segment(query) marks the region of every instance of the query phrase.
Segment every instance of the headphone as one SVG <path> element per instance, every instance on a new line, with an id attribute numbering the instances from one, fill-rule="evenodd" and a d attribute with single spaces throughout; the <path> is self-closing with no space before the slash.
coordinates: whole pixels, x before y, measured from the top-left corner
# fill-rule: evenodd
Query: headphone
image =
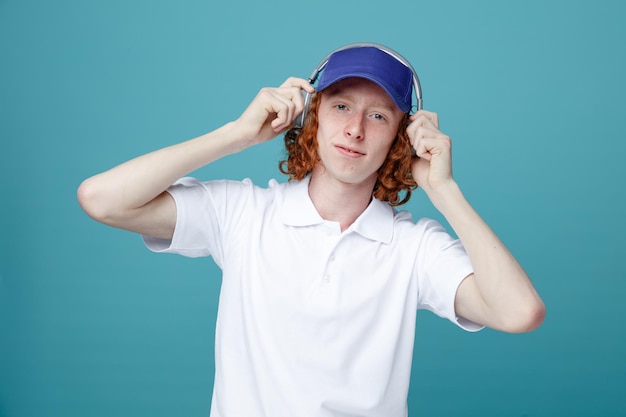
<path id="1" fill-rule="evenodd" d="M 335 49 L 324 58 L 313 71 L 307 81 L 312 85 L 315 83 L 320 73 L 324 69 L 332 55 L 337 52 L 348 49 L 364 47 L 373 47 L 387 53 L 397 60 L 405 66 L 410 69 L 413 77 L 413 91 L 417 99 L 417 110 L 421 110 L 423 106 L 422 94 L 420 82 L 417 73 L 409 62 L 401 55 L 395 51 L 381 44 L 364 42 L 362 43 L 352 43 Z M 313 94 L 303 90 L 302 92 L 304 101 L 304 110 L 294 121 L 296 128 L 302 128 L 310 105 Z"/>

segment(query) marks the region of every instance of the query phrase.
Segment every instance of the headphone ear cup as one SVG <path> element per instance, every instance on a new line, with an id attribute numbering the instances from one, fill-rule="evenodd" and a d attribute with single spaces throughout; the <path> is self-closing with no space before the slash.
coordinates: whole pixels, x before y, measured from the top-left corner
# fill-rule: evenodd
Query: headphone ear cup
<path id="1" fill-rule="evenodd" d="M 304 103 L 304 108 L 302 112 L 294 121 L 294 123 L 296 128 L 302 128 L 304 124 L 310 105 L 312 97 L 312 94 L 307 92 L 303 90 L 301 90 L 302 96 Z"/>

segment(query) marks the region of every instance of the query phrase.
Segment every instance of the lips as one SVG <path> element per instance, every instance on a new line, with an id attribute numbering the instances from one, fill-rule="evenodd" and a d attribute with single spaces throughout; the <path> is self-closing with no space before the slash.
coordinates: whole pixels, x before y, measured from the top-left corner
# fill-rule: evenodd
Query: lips
<path id="1" fill-rule="evenodd" d="M 354 148 L 347 146 L 339 145 L 335 145 L 336 149 L 341 153 L 347 156 L 352 157 L 359 157 L 365 155 L 363 152 L 361 152 Z"/>

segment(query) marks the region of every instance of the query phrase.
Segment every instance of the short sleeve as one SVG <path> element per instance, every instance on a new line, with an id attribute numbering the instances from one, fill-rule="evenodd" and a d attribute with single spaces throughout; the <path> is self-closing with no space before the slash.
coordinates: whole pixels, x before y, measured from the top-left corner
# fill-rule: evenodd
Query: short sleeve
<path id="1" fill-rule="evenodd" d="M 461 242 L 453 237 L 436 221 L 429 219 L 421 219 L 416 225 L 423 228 L 423 237 L 418 251 L 417 262 L 419 300 L 418 308 L 429 310 L 441 317 L 448 319 L 462 328 L 469 331 L 479 331 L 483 326 L 456 315 L 454 305 L 456 294 L 459 286 L 463 280 L 474 272 L 469 258 Z"/>
<path id="2" fill-rule="evenodd" d="M 174 233 L 171 240 L 161 239 L 149 236 L 142 236 L 146 245 L 152 251 L 162 253 L 174 253 L 189 257 L 212 256 L 219 265 L 223 250 L 221 242 L 224 228 L 228 226 L 228 222 L 233 222 L 240 216 L 242 208 L 245 204 L 245 200 L 242 196 L 251 185 L 249 179 L 242 182 L 225 180 L 202 182 L 194 178 L 186 177 L 174 183 L 167 191 L 174 199 L 177 211 L 177 219 Z"/>

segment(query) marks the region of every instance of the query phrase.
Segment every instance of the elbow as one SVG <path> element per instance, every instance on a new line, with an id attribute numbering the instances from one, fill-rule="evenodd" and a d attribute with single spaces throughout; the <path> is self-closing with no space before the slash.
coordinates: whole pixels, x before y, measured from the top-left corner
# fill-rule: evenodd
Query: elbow
<path id="1" fill-rule="evenodd" d="M 525 333 L 530 332 L 538 328 L 544 321 L 546 313 L 546 308 L 541 299 L 538 298 L 527 303 L 515 314 L 515 318 L 511 320 L 505 327 L 505 331 L 512 333 Z"/>
<path id="2" fill-rule="evenodd" d="M 78 188 L 77 193 L 77 198 L 80 206 L 90 217 L 99 222 L 107 224 L 111 216 L 110 211 L 104 203 L 106 199 L 103 195 L 102 191 L 92 177 L 82 182 Z"/>
<path id="3" fill-rule="evenodd" d="M 538 299 L 530 315 L 530 319 L 526 331 L 531 331 L 536 329 L 544 322 L 546 314 L 546 309 L 545 305 L 541 299 Z"/>

